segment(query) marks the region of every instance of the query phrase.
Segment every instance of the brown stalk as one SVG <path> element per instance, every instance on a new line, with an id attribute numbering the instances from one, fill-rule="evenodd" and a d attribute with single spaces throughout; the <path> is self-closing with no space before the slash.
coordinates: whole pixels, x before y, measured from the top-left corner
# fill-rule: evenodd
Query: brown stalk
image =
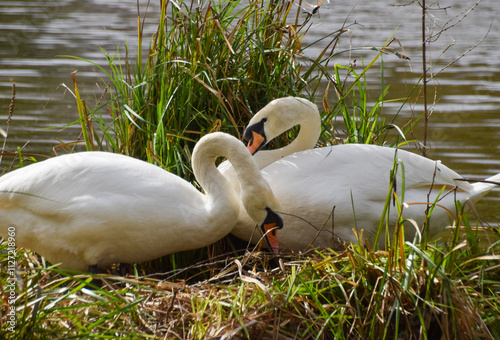
<path id="1" fill-rule="evenodd" d="M 15 104 L 15 82 L 13 82 L 12 87 L 11 102 L 9 106 L 9 112 L 6 124 L 6 127 L 5 136 L 0 155 L 0 164 L 1 166 L 3 156 L 5 149 L 8 133 L 12 116 L 13 116 Z"/>
<path id="2" fill-rule="evenodd" d="M 425 0 L 423 0 L 422 3 L 422 50 L 423 84 L 423 88 L 424 110 L 424 128 L 423 149 L 422 154 L 425 158 L 426 155 L 427 145 L 428 117 L 427 96 L 427 72 L 426 65 L 427 67 L 426 60 L 426 36 L 425 32 L 426 28 L 426 19 L 425 21 L 426 13 L 426 4 Z"/>

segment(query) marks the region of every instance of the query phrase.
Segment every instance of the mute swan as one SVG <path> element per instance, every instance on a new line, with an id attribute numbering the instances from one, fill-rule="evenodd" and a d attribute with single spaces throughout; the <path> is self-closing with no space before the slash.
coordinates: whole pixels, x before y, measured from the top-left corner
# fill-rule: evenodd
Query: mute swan
<path id="1" fill-rule="evenodd" d="M 390 182 L 390 173 L 396 157 L 401 165 L 397 171 L 396 184 L 396 194 L 402 200 L 402 188 L 404 184 L 404 202 L 410 204 L 403 209 L 403 218 L 415 220 L 420 228 L 424 224 L 427 202 L 433 203 L 444 185 L 445 189 L 431 216 L 429 224 L 430 237 L 434 236 L 451 222 L 451 216 L 456 212 L 455 199 L 463 204 L 468 197 L 473 202 L 477 201 L 496 185 L 491 183 L 470 183 L 460 180 L 461 176 L 438 161 L 434 161 L 403 150 L 372 145 L 349 144 L 307 150 L 298 152 L 276 161 L 260 171 L 269 184 L 281 206 L 286 227 L 280 233 L 280 246 L 294 250 L 304 250 L 310 244 L 320 247 L 333 247 L 336 239 L 332 234 L 345 241 L 356 241 L 352 228 L 364 229 L 363 237 L 373 243 L 388 194 Z M 310 112 L 297 109 L 261 111 L 252 118 L 244 135 L 249 140 L 248 149 L 255 153 L 268 141 L 274 138 Z M 255 231 L 245 213 L 241 211 L 239 219 L 232 233 L 242 239 L 250 240 Z M 405 227 L 405 237 L 411 240 L 415 233 L 415 228 L 407 223 Z M 397 209 L 391 205 L 389 225 L 394 227 L 397 216 Z M 500 173 L 485 180 L 490 182 L 500 181 Z M 303 106 L 297 102 L 297 108 Z M 383 241 L 383 236 L 378 240 Z"/>
<path id="2" fill-rule="evenodd" d="M 83 271 L 92 266 L 105 266 L 115 262 L 132 263 L 147 261 L 167 254 L 206 246 L 220 239 L 230 232 L 236 222 L 240 206 L 240 200 L 237 194 L 215 167 L 215 159 L 220 156 L 228 158 L 234 166 L 241 182 L 241 199 L 248 212 L 259 225 L 268 228 L 282 228 L 282 219 L 273 211 L 279 211 L 279 206 L 267 184 L 262 178 L 254 161 L 244 144 L 232 136 L 222 133 L 213 133 L 203 137 L 196 145 L 192 155 L 192 164 L 195 176 L 207 194 L 202 194 L 186 181 L 154 165 L 126 156 L 104 152 L 83 152 L 56 157 L 10 172 L 0 178 L 0 235 L 5 238 L 14 234 L 16 246 L 32 249 L 53 263 L 62 263 L 61 268 Z M 276 237 L 269 237 L 272 248 L 277 246 Z"/>

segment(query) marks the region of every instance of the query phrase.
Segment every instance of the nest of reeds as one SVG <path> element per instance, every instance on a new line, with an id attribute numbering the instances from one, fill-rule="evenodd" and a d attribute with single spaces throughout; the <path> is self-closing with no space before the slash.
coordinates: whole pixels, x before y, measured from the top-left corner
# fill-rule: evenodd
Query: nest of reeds
<path id="1" fill-rule="evenodd" d="M 77 338 L 100 337 L 147 339 L 358 339 L 362 338 L 389 339 L 494 339 L 500 319 L 498 297 L 500 284 L 493 267 L 484 266 L 481 279 L 462 264 L 463 273 L 454 277 L 442 266 L 436 266 L 431 249 L 426 255 L 406 249 L 406 257 L 402 258 L 389 251 L 374 252 L 359 245 L 349 245 L 340 251 L 326 250 L 305 253 L 276 256 L 261 251 L 247 252 L 242 255 L 221 255 L 190 267 L 159 274 L 115 276 L 110 273 L 98 275 L 71 274 L 46 266 L 38 256 L 30 252 L 20 251 L 18 255 L 19 265 L 16 307 L 18 338 L 42 339 L 49 337 Z M 2 332 L 8 335 L 7 304 L 2 309 Z M 468 259 L 468 267 L 477 269 L 481 259 Z M 193 269 L 200 274 L 180 279 L 184 271 Z M 2 290 L 5 299 L 8 290 L 6 278 L 2 276 Z"/>

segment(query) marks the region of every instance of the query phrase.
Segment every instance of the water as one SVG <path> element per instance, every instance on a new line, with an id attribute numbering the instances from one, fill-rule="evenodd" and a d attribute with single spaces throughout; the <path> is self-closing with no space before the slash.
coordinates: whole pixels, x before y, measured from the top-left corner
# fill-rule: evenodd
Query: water
<path id="1" fill-rule="evenodd" d="M 62 128 L 78 119 L 75 101 L 70 92 L 61 83 L 73 90 L 71 73 L 76 70 L 81 92 L 100 93 L 96 85 L 104 75 L 98 68 L 82 61 L 60 56 L 71 55 L 90 60 L 101 66 L 108 65 L 100 47 L 113 54 L 119 45 L 123 56 L 125 38 L 130 48 L 130 55 L 135 56 L 137 40 L 137 6 L 135 0 L 117 1 L 91 0 L 93 1 L 1 1 L 0 9 L 0 127 L 4 128 L 10 101 L 12 80 L 16 82 L 16 104 L 6 149 L 12 151 L 24 146 L 25 153 L 52 155 L 54 146 L 76 140 L 81 132 L 78 124 Z M 432 71 L 439 74 L 430 82 L 429 101 L 434 102 L 434 90 L 436 96 L 429 127 L 430 158 L 441 160 L 447 165 L 466 177 L 484 178 L 500 172 L 500 48 L 500 24 L 498 20 L 500 8 L 497 0 L 483 0 L 460 21 L 456 18 L 476 1 L 460 1 L 440 1 L 441 9 L 431 12 L 436 21 L 434 27 L 426 34 L 436 34 L 442 26 L 451 26 L 437 40 L 433 39 L 430 55 L 434 61 Z M 345 25 L 350 29 L 340 41 L 339 49 L 355 48 L 350 55 L 346 53 L 336 58 L 335 62 L 346 65 L 355 58 L 358 65 L 371 61 L 376 55 L 375 51 L 358 48 L 366 46 L 381 46 L 392 36 L 398 39 L 411 61 L 402 60 L 391 54 L 384 55 L 384 82 L 391 85 L 387 99 L 405 98 L 422 73 L 421 54 L 421 10 L 416 4 L 406 5 L 409 1 L 388 0 L 382 1 L 360 0 L 356 3 L 345 0 L 323 0 L 318 14 L 312 18 L 313 27 L 304 45 Z M 478 205 L 477 209 L 485 220 L 499 224 L 500 189 L 496 189 Z M 409 119 L 418 117 L 422 111 L 422 101 L 404 106 L 395 122 L 402 127 Z M 144 48 L 157 26 L 159 1 L 153 1 L 148 10 Z M 376 66 L 368 75 L 370 92 L 375 98 L 380 92 L 380 69 Z M 384 113 L 388 119 L 395 115 L 401 103 L 385 104 Z M 418 123 L 409 138 L 423 140 L 423 125 Z M 146 11 L 147 1 L 140 0 L 141 17 Z M 312 56 L 319 52 L 319 48 L 306 50 Z M 466 52 L 483 39 L 481 43 L 466 55 Z M 399 48 L 398 42 L 392 42 L 391 47 Z"/>
<path id="2" fill-rule="evenodd" d="M 106 66 L 107 62 L 101 48 L 112 54 L 118 49 L 125 55 L 125 40 L 129 46 L 131 56 L 135 56 L 137 49 L 137 8 L 136 1 L 60 1 L 1 1 L 0 6 L 0 85 L 1 127 L 5 129 L 5 122 L 10 102 L 12 81 L 16 81 L 16 98 L 15 111 L 9 131 L 9 136 L 6 149 L 12 151 L 30 141 L 24 150 L 30 153 L 53 154 L 52 148 L 60 143 L 58 139 L 65 143 L 73 141 L 79 137 L 79 126 L 76 124 L 63 130 L 64 126 L 78 120 L 78 114 L 74 97 L 62 84 L 73 90 L 71 74 L 75 70 L 81 93 L 99 93 L 96 83 L 102 84 L 101 78 L 106 77 L 98 68 L 88 63 L 64 56 L 69 55 L 87 59 L 101 66 Z M 147 47 L 151 36 L 157 28 L 158 6 L 154 0 L 155 6 L 149 7 L 147 24 L 144 29 L 145 41 L 143 46 Z M 147 1 L 141 1 L 140 9 L 141 17 L 146 13 Z"/>

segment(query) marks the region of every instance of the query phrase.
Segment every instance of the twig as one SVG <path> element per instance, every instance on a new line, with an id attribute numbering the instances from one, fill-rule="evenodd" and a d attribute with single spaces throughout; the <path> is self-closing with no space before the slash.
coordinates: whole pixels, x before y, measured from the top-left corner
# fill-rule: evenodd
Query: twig
<path id="1" fill-rule="evenodd" d="M 446 65 L 444 67 L 434 74 L 432 74 L 430 80 L 434 79 L 436 76 L 449 67 L 465 56 L 483 42 L 491 31 L 492 24 L 490 24 L 489 28 L 484 37 L 466 51 L 463 54 L 456 58 Z"/>
<path id="2" fill-rule="evenodd" d="M 11 104 L 10 102 L 9 108 L 9 112 L 6 124 L 6 128 L 3 145 L 2 148 L 0 155 L 0 164 L 1 166 L 3 156 L 3 152 L 5 149 L 7 138 L 11 120 L 12 117 L 14 112 L 15 102 L 15 82 L 13 82 L 12 87 Z"/>
<path id="3" fill-rule="evenodd" d="M 443 32 L 445 32 L 454 27 L 458 24 L 474 10 L 479 4 L 481 0 L 477 0 L 475 4 L 463 11 L 461 13 L 450 19 L 441 26 L 442 27 L 439 32 L 435 34 L 431 34 L 428 38 L 429 41 L 433 40 L 434 41 L 438 39 Z M 457 19 L 457 21 L 452 23 L 453 19 Z"/>
<path id="4" fill-rule="evenodd" d="M 426 44 L 426 36 L 425 32 L 426 28 L 426 19 L 425 21 L 426 13 L 426 4 L 425 0 L 422 0 L 422 56 L 423 78 L 423 86 L 424 108 L 424 130 L 423 147 L 422 156 L 426 157 L 427 141 L 428 119 L 427 96 L 427 79 Z"/>

